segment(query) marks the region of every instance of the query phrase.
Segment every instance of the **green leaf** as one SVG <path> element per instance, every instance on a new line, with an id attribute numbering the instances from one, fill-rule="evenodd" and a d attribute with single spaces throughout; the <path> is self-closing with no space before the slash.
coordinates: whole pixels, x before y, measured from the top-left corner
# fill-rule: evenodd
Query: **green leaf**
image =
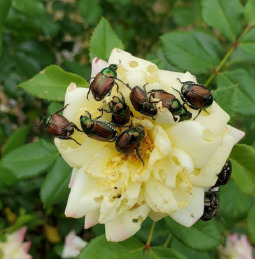
<path id="1" fill-rule="evenodd" d="M 8 14 L 11 4 L 11 1 L 13 0 L 1 0 L 0 3 L 0 56 L 2 52 L 2 36 L 4 23 Z"/>
<path id="2" fill-rule="evenodd" d="M 71 169 L 66 163 L 63 159 L 62 157 L 59 157 L 54 164 L 50 171 L 47 175 L 44 181 L 40 191 L 40 195 L 42 200 L 45 207 L 48 207 L 60 201 L 65 200 L 67 199 L 69 191 L 68 186 L 71 174 Z"/>
<path id="3" fill-rule="evenodd" d="M 191 248 L 196 250 L 203 251 L 215 248 L 220 244 L 221 240 L 220 232 L 215 221 L 216 220 L 207 221 L 209 222 L 199 221 L 189 228 L 187 228 L 179 224 L 173 220 L 169 217 L 168 216 L 165 220 L 168 228 L 173 235 L 180 241 Z"/>
<path id="4" fill-rule="evenodd" d="M 65 96 L 66 90 L 70 83 L 74 82 L 79 87 L 88 87 L 88 82 L 83 78 L 75 74 L 67 72 L 63 70 L 59 67 L 54 65 L 51 65 L 36 75 L 31 79 L 18 85 L 30 93 L 38 97 L 52 101 L 63 101 Z"/>
<path id="5" fill-rule="evenodd" d="M 234 85 L 239 85 L 237 86 L 238 106 L 238 113 L 244 115 L 248 116 L 251 115 L 255 115 L 255 90 L 254 92 L 255 81 L 248 72 L 243 69 L 237 69 L 232 71 L 220 73 L 217 76 L 217 83 L 219 88 Z"/>
<path id="6" fill-rule="evenodd" d="M 106 236 L 99 236 L 92 240 L 81 252 L 77 259 L 103 259 L 101 258 L 108 259 L 133 259 L 142 258 L 144 245 L 137 239 L 133 237 L 132 237 L 125 241 L 121 242 L 108 242 L 105 237 Z"/>
<path id="7" fill-rule="evenodd" d="M 221 107 L 224 110 L 232 117 L 235 113 L 237 109 L 238 105 L 237 86 L 235 85 L 232 86 L 224 87 L 219 88 L 212 92 L 215 100 Z"/>
<path id="8" fill-rule="evenodd" d="M 213 251 L 207 252 L 209 253 L 203 252 L 199 252 L 186 246 L 175 238 L 174 237 L 171 241 L 171 247 L 178 251 L 179 251 L 189 259 L 210 259 L 215 258 L 217 257 L 212 257 Z M 209 254 L 210 252 L 210 256 Z"/>
<path id="9" fill-rule="evenodd" d="M 109 57 L 112 50 L 112 49 L 117 48 L 124 49 L 124 46 L 122 42 L 111 27 L 108 21 L 104 18 L 102 18 L 97 26 L 94 31 L 90 41 L 89 52 L 91 62 L 95 57 L 97 57 L 107 61 Z"/>
<path id="10" fill-rule="evenodd" d="M 9 138 L 7 142 L 5 144 L 3 148 L 3 157 L 11 151 L 25 144 L 26 138 L 30 129 L 30 126 L 26 126 L 16 130 Z"/>
<path id="11" fill-rule="evenodd" d="M 237 144 L 239 145 L 235 145 L 232 151 L 230 156 L 232 164 L 232 175 L 242 192 L 253 195 L 255 194 L 255 173 L 254 175 L 255 169 L 255 149 L 252 147 L 247 145 L 241 144 Z"/>
<path id="12" fill-rule="evenodd" d="M 186 259 L 186 257 L 181 254 L 177 251 L 173 249 L 169 248 L 159 247 L 151 247 L 151 249 L 149 251 L 149 259 Z"/>
<path id="13" fill-rule="evenodd" d="M 248 54 L 252 55 L 254 59 L 255 53 L 255 28 L 251 28 L 245 35 L 242 39 L 240 43 L 239 44 L 237 49 L 239 49 L 243 51 Z"/>
<path id="14" fill-rule="evenodd" d="M 1 182 L 6 185 L 13 185 L 17 182 L 17 178 L 15 174 L 7 168 L 4 168 L 0 163 L 0 182 Z"/>
<path id="15" fill-rule="evenodd" d="M 42 2 L 43 1 L 37 0 L 32 0 L 34 1 L 28 0 L 21 0 L 23 1 L 17 0 L 13 0 L 13 2 L 12 7 L 18 11 L 23 13 L 32 17 L 37 17 L 38 15 L 42 15 L 46 13 L 45 8 Z"/>
<path id="16" fill-rule="evenodd" d="M 247 23 L 251 26 L 255 25 L 255 15 L 254 17 L 255 9 L 255 0 L 248 0 L 248 1 L 245 6 L 244 11 L 245 16 Z"/>
<path id="17" fill-rule="evenodd" d="M 163 35 L 161 38 L 163 45 L 163 50 L 166 57 L 170 63 L 176 65 L 181 69 L 185 71 L 187 70 L 193 73 L 205 73 L 210 71 L 216 66 L 217 66 L 220 60 L 219 57 L 219 51 L 220 53 L 219 45 L 213 37 L 206 33 L 199 31 L 193 31 L 191 32 L 173 32 Z"/>
<path id="18" fill-rule="evenodd" d="M 236 38 L 241 29 L 242 25 L 242 19 L 243 7 L 238 0 L 231 0 L 231 7 L 229 0 L 202 0 L 202 13 L 204 21 L 209 25 L 214 27 L 218 29 L 229 41 L 234 42 Z"/>
<path id="19" fill-rule="evenodd" d="M 255 217 L 255 203 L 252 208 L 249 212 L 248 216 L 247 221 L 248 234 L 254 246 L 255 244 L 255 219 L 254 221 Z"/>
<path id="20" fill-rule="evenodd" d="M 63 108 L 63 103 L 55 102 L 51 102 L 49 106 L 48 107 L 48 114 L 53 114 L 57 112 L 58 111 Z"/>
<path id="21" fill-rule="evenodd" d="M 241 192 L 238 187 L 234 180 L 232 180 L 226 185 L 221 187 L 221 189 L 219 193 L 219 215 L 224 217 L 225 223 L 226 224 L 232 224 L 235 222 L 245 218 L 247 215 L 250 208 L 252 204 L 252 198 L 249 196 Z"/>
<path id="22" fill-rule="evenodd" d="M 45 171 L 53 162 L 59 154 L 55 146 L 47 141 L 41 139 L 37 142 L 30 143 L 20 147 L 14 150 L 9 153 L 1 160 L 0 167 L 3 167 L 15 174 L 18 179 L 23 178 L 32 177 L 41 173 Z"/>
<path id="23" fill-rule="evenodd" d="M 79 9 L 84 19 L 85 23 L 87 23 L 90 25 L 95 25 L 99 20 L 102 14 L 102 9 L 100 5 L 99 0 L 80 0 L 79 5 Z"/>

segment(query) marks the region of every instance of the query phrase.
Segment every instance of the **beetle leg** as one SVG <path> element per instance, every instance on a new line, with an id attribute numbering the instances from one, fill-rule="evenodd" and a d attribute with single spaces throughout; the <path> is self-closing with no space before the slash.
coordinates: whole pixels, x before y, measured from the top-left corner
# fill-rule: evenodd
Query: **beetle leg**
<path id="1" fill-rule="evenodd" d="M 139 145 L 136 149 L 136 153 L 139 159 L 142 161 L 144 167 L 144 161 L 141 156 L 139 150 Z"/>
<path id="2" fill-rule="evenodd" d="M 101 111 L 101 115 L 100 115 L 93 120 L 95 120 L 100 119 L 103 115 L 104 109 L 99 109 L 97 110 Z"/>
<path id="3" fill-rule="evenodd" d="M 68 139 L 75 141 L 78 145 L 82 145 L 81 144 L 77 142 L 74 138 L 70 137 L 67 137 L 69 138 L 65 138 Z"/>
<path id="4" fill-rule="evenodd" d="M 179 78 L 176 79 L 182 84 L 186 83 L 184 82 L 182 82 Z"/>
<path id="5" fill-rule="evenodd" d="M 119 93 L 121 94 L 123 102 L 124 101 L 125 103 L 125 99 L 122 93 L 120 91 Z"/>
<path id="6" fill-rule="evenodd" d="M 66 104 L 64 107 L 56 112 L 54 113 L 57 114 L 64 110 L 69 104 Z"/>
<path id="7" fill-rule="evenodd" d="M 147 83 L 143 85 L 143 88 L 146 93 L 147 93 L 146 88 L 146 86 L 149 84 Z"/>
<path id="8" fill-rule="evenodd" d="M 97 110 L 102 112 L 111 113 L 111 111 L 103 109 L 104 108 L 98 108 Z"/>
<path id="9" fill-rule="evenodd" d="M 87 100 L 89 100 L 88 97 L 91 90 L 91 88 L 89 86 L 89 90 L 87 94 Z"/>
<path id="10" fill-rule="evenodd" d="M 77 131 L 82 132 L 84 131 L 82 130 L 80 130 L 74 123 L 70 123 Z"/>
<path id="11" fill-rule="evenodd" d="M 117 91 L 119 94 L 119 86 L 117 82 L 115 82 L 115 83 L 117 87 Z"/>
<path id="12" fill-rule="evenodd" d="M 202 109 L 200 109 L 197 115 L 193 120 L 194 120 L 198 117 L 201 112 Z"/>
<path id="13" fill-rule="evenodd" d="M 85 111 L 88 115 L 91 120 L 91 113 L 87 111 Z"/>
<path id="14" fill-rule="evenodd" d="M 177 91 L 181 96 L 181 92 L 178 90 L 172 87 L 175 91 Z"/>

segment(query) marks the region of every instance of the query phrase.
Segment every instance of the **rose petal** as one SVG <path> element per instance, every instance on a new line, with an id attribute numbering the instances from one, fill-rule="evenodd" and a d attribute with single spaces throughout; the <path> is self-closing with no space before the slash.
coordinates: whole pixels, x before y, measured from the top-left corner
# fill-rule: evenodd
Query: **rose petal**
<path id="1" fill-rule="evenodd" d="M 153 178 L 155 177 L 151 177 L 146 183 L 145 188 L 145 197 L 146 201 L 150 207 L 153 211 L 158 212 L 165 214 L 169 214 L 178 209 L 179 209 L 178 203 L 177 202 L 173 194 L 171 189 L 158 181 Z"/>
<path id="2" fill-rule="evenodd" d="M 98 209 L 93 211 L 92 211 L 86 214 L 85 221 L 85 223 L 84 228 L 87 229 L 99 223 L 100 210 Z"/>
<path id="3" fill-rule="evenodd" d="M 104 194 L 100 192 L 95 189 L 96 183 L 96 179 L 87 174 L 84 173 L 84 167 L 82 167 L 77 173 L 74 179 L 73 185 L 71 190 L 69 196 L 66 208 L 65 213 L 67 217 L 71 217 L 78 218 L 83 216 L 87 213 L 99 208 L 100 207 L 100 203 L 102 199 Z"/>
<path id="4" fill-rule="evenodd" d="M 92 60 L 92 67 L 91 78 L 96 76 L 100 71 L 101 73 L 101 70 L 109 66 L 109 64 L 107 62 L 96 57 Z"/>
<path id="5" fill-rule="evenodd" d="M 171 140 L 173 146 L 177 147 L 185 152 L 190 155 L 193 161 L 195 168 L 201 168 L 205 165 L 208 160 L 217 149 L 222 142 L 222 138 L 215 136 L 208 131 L 204 126 L 199 123 L 195 121 L 184 121 L 167 129 L 168 136 Z M 188 133 L 187 131 L 188 128 Z"/>
<path id="6" fill-rule="evenodd" d="M 186 206 L 171 214 L 170 215 L 174 220 L 184 226 L 189 227 L 193 225 L 202 215 L 204 210 L 204 189 L 202 188 L 194 188 L 193 193 L 188 195 L 187 204 Z"/>
<path id="7" fill-rule="evenodd" d="M 219 174 L 228 158 L 233 146 L 235 141 L 233 137 L 229 135 L 225 135 L 223 138 L 223 142 L 221 144 L 208 161 L 200 171 L 199 173 L 195 173 L 189 176 L 190 179 L 193 185 L 199 187 L 210 187 L 214 185 L 218 179 L 217 174 Z"/>
<path id="8" fill-rule="evenodd" d="M 108 241 L 117 242 L 122 241 L 130 237 L 136 233 L 140 228 L 141 227 L 141 223 L 144 221 L 147 216 L 149 212 L 149 208 L 146 203 L 142 197 L 141 196 L 137 206 L 132 209 L 130 209 L 121 214 L 112 221 L 108 223 L 105 224 L 105 228 L 106 238 Z"/>

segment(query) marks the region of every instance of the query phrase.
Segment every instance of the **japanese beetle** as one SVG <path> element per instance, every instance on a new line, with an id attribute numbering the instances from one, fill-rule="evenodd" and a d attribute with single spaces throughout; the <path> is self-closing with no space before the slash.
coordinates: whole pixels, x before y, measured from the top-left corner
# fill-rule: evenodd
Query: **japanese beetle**
<path id="1" fill-rule="evenodd" d="M 215 185 L 213 186 L 216 187 L 227 184 L 227 183 L 229 180 L 231 176 L 232 170 L 232 165 L 230 160 L 227 160 L 225 164 L 224 165 L 224 166 L 221 171 L 218 175 L 218 179 Z"/>
<path id="2" fill-rule="evenodd" d="M 211 191 L 207 192 L 205 192 L 204 201 L 204 212 L 200 219 L 204 221 L 206 221 L 210 220 L 214 217 L 216 216 L 218 210 L 219 204 L 216 193 L 217 192 Z"/>
<path id="3" fill-rule="evenodd" d="M 180 95 L 185 104 L 182 105 L 186 104 L 191 108 L 197 110 L 199 110 L 198 115 L 193 119 L 195 120 L 199 115 L 202 109 L 203 111 L 213 103 L 213 95 L 212 95 L 210 90 L 205 87 L 204 85 L 200 84 L 190 81 L 182 82 L 178 79 L 182 85 L 181 92 L 173 88 L 175 90 L 180 93 Z"/>
<path id="4" fill-rule="evenodd" d="M 123 126 L 129 122 L 130 118 L 130 116 L 133 116 L 133 113 L 131 112 L 129 107 L 125 101 L 125 99 L 122 93 L 120 91 L 121 97 L 121 98 L 117 96 L 113 96 L 112 100 L 108 103 L 110 111 L 103 109 L 98 109 L 99 111 L 103 111 L 112 114 L 111 121 L 113 124 L 120 127 Z"/>
<path id="5" fill-rule="evenodd" d="M 119 88 L 119 87 L 115 80 L 118 80 L 122 82 L 122 81 L 117 78 L 117 73 L 116 71 L 118 66 L 114 64 L 111 64 L 110 66 L 101 70 L 90 84 L 89 90 L 87 94 L 87 100 L 90 92 L 91 91 L 93 96 L 96 101 L 100 101 L 108 94 L 110 94 L 112 89 L 115 84 L 117 85 L 117 92 Z"/>
<path id="6" fill-rule="evenodd" d="M 160 99 L 158 100 L 162 101 L 162 106 L 166 108 L 174 115 L 178 115 L 180 114 L 182 110 L 182 106 L 180 102 L 174 95 L 167 92 L 163 90 L 151 90 L 151 91 L 147 93 L 150 94 L 149 98 L 150 102 L 152 98 L 156 99 Z"/>
<path id="7" fill-rule="evenodd" d="M 144 162 L 139 152 L 139 148 L 141 140 L 145 137 L 144 129 L 143 126 L 139 125 L 136 127 L 132 127 L 132 126 L 128 129 L 122 132 L 117 138 L 115 144 L 115 148 L 116 148 L 118 152 L 125 154 L 129 154 L 135 150 L 137 155 L 144 165 Z"/>
<path id="8" fill-rule="evenodd" d="M 156 102 L 151 102 L 148 97 L 147 93 L 145 89 L 145 85 L 144 84 L 144 89 L 138 86 L 135 86 L 135 87 L 131 89 L 130 96 L 130 100 L 135 110 L 139 112 L 144 115 L 152 117 L 154 120 L 154 117 L 157 113 L 157 109 L 154 105 L 154 103 L 158 103 L 158 101 Z"/>
<path id="9" fill-rule="evenodd" d="M 83 132 L 89 137 L 96 140 L 106 142 L 111 142 L 115 141 L 117 132 L 116 130 L 110 123 L 103 121 L 98 120 L 102 115 L 102 114 L 98 117 L 93 120 L 90 113 L 86 112 L 89 116 L 81 115 L 80 117 L 80 121 Z"/>
<path id="10" fill-rule="evenodd" d="M 55 113 L 47 116 L 48 117 L 43 118 L 42 123 L 44 126 L 47 132 L 53 136 L 63 140 L 71 140 L 75 141 L 78 145 L 82 145 L 70 136 L 73 135 L 75 129 L 78 131 L 82 132 L 74 123 L 70 122 L 63 116 L 59 114 L 59 113 L 65 109 L 68 104 L 65 107 L 59 110 Z"/>

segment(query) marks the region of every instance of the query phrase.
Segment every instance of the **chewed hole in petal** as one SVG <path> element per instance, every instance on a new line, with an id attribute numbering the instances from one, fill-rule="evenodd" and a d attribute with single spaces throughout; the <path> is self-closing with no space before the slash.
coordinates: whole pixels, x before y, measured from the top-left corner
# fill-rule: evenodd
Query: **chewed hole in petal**
<path id="1" fill-rule="evenodd" d="M 161 182 L 165 183 L 167 176 L 165 171 L 161 169 L 160 169 L 158 173 L 159 177 L 161 181 Z"/>
<path id="2" fill-rule="evenodd" d="M 180 166 L 181 165 L 178 158 L 175 156 L 172 157 L 172 158 L 174 162 L 177 166 Z"/>
<path id="3" fill-rule="evenodd" d="M 138 66 L 138 62 L 136 61 L 130 61 L 129 64 L 130 67 L 133 68 L 137 67 Z"/>
<path id="4" fill-rule="evenodd" d="M 147 71 L 150 73 L 155 73 L 153 72 L 157 71 L 157 67 L 154 65 L 150 65 L 147 67 Z"/>
<path id="5" fill-rule="evenodd" d="M 212 132 L 211 130 L 207 129 L 203 131 L 203 139 L 208 142 L 212 142 L 216 140 L 217 139 L 217 135 Z"/>

